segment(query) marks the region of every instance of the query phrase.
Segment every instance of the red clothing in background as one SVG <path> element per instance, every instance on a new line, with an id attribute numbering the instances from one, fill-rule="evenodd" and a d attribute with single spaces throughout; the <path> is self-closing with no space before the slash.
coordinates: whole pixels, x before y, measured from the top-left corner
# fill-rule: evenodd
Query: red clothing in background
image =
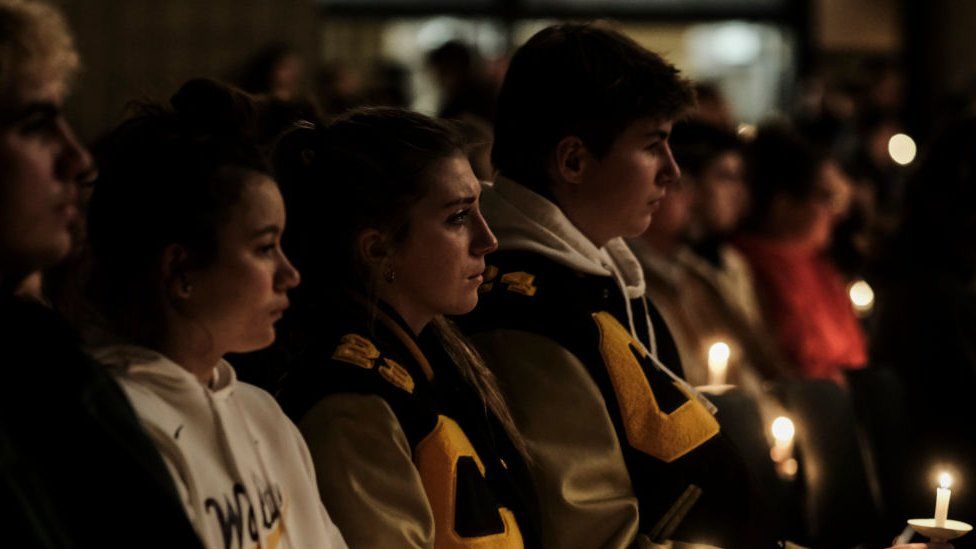
<path id="1" fill-rule="evenodd" d="M 810 378 L 824 378 L 843 383 L 842 370 L 863 368 L 867 362 L 866 338 L 852 308 L 844 282 L 839 273 L 828 260 L 815 252 L 763 237 L 750 236 L 738 239 L 735 244 L 750 264 L 769 328 L 774 332 L 783 351 L 796 368 L 799 376 Z"/>

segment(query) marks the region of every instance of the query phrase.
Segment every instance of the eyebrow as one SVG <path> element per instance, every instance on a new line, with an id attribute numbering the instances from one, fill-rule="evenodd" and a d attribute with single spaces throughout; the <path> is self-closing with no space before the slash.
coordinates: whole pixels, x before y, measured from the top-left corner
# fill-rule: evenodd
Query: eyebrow
<path id="1" fill-rule="evenodd" d="M 276 225 L 269 225 L 253 233 L 252 238 L 256 239 L 268 234 L 278 235 L 281 231 L 280 228 Z"/>
<path id="2" fill-rule="evenodd" d="M 469 195 L 455 199 L 443 204 L 442 208 L 446 209 L 452 207 L 464 204 L 472 204 L 476 201 L 477 197 L 473 195 Z"/>
<path id="3" fill-rule="evenodd" d="M 663 130 L 652 130 L 645 133 L 645 138 L 651 138 L 668 139 L 670 132 Z"/>
<path id="4" fill-rule="evenodd" d="M 1 121 L 3 125 L 14 125 L 26 119 L 39 115 L 48 118 L 56 118 L 62 115 L 62 109 L 57 105 L 52 102 L 46 101 L 31 102 Z"/>

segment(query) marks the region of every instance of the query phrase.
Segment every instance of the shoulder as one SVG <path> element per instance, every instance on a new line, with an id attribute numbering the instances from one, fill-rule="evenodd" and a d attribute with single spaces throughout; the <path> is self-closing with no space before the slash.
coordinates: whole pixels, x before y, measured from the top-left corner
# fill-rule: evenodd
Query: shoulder
<path id="1" fill-rule="evenodd" d="M 600 277 L 579 272 L 537 253 L 524 251 L 502 251 L 488 256 L 484 282 L 479 289 L 479 304 L 472 313 L 458 319 L 459 324 L 467 333 L 475 333 L 486 330 L 504 328 L 519 329 L 536 332 L 542 331 L 551 324 L 553 319 L 558 319 L 562 330 L 568 329 L 566 324 L 585 316 L 586 311 L 599 307 L 598 302 L 615 290 L 614 281 L 609 277 Z"/>

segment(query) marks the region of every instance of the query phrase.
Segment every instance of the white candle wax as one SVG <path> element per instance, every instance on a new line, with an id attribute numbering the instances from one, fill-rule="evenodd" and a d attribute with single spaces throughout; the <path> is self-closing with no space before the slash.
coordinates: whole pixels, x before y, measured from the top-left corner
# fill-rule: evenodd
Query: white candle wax
<path id="1" fill-rule="evenodd" d="M 937 494 L 934 521 L 936 526 L 943 527 L 947 521 L 948 515 L 948 509 L 951 493 L 949 486 L 951 483 L 951 477 L 946 473 L 940 474 L 940 486 L 937 490 Z"/>

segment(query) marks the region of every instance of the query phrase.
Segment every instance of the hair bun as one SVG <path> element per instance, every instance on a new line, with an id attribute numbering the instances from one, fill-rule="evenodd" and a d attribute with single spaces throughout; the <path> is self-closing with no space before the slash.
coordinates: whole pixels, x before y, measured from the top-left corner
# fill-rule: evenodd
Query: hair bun
<path id="1" fill-rule="evenodd" d="M 257 138 L 258 114 L 256 105 L 251 96 L 236 88 L 212 79 L 198 78 L 187 81 L 171 98 L 170 102 L 180 120 L 189 128 L 204 135 L 209 134 L 222 137 L 234 137 L 244 140 L 253 140 Z"/>

